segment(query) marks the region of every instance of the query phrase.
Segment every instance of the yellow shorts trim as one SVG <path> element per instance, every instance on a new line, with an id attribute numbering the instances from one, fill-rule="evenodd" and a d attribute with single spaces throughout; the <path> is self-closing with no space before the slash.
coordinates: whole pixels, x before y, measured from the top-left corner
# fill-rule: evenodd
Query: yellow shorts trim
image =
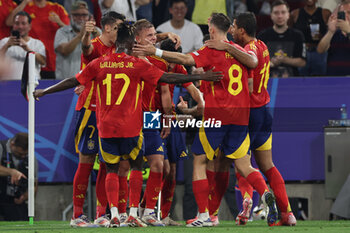
<path id="1" fill-rule="evenodd" d="M 199 130 L 199 138 L 202 145 L 204 151 L 206 155 L 209 160 L 213 160 L 215 152 L 213 148 L 211 146 L 206 135 L 204 127 L 202 126 Z"/>
<path id="2" fill-rule="evenodd" d="M 81 138 L 81 136 L 86 126 L 88 121 L 91 114 L 91 110 L 88 110 L 86 107 L 83 118 L 79 127 L 79 129 L 77 135 L 75 137 L 75 145 L 76 153 L 77 153 L 81 152 L 78 150 L 78 145 Z"/>
<path id="3" fill-rule="evenodd" d="M 107 163 L 111 164 L 115 164 L 119 163 L 121 156 L 117 155 L 115 155 L 108 153 L 104 151 L 101 145 L 101 140 L 99 136 L 99 143 L 100 151 L 104 161 Z"/>
<path id="4" fill-rule="evenodd" d="M 134 160 L 136 159 L 142 147 L 143 141 L 143 134 L 141 129 L 137 144 L 137 146 L 132 150 L 130 154 L 130 158 Z"/>
<path id="5" fill-rule="evenodd" d="M 254 150 L 260 151 L 264 151 L 271 150 L 272 148 L 272 132 L 269 137 L 264 144 L 259 147 L 256 149 Z"/>
<path id="6" fill-rule="evenodd" d="M 247 155 L 250 145 L 250 138 L 248 133 L 246 137 L 238 149 L 234 152 L 232 154 L 226 155 L 227 158 L 236 159 L 238 159 L 244 157 L 246 155 Z"/>

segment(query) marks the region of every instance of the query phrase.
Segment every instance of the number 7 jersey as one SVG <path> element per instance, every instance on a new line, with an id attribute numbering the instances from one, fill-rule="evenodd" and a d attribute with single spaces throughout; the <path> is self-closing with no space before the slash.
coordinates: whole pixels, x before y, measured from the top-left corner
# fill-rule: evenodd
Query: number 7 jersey
<path id="1" fill-rule="evenodd" d="M 205 71 L 215 67 L 214 71 L 223 71 L 223 79 L 217 82 L 202 81 L 200 88 L 204 95 L 205 104 L 204 115 L 205 120 L 209 119 L 209 118 L 221 121 L 222 125 L 248 125 L 249 119 L 249 114 L 250 102 L 248 84 L 248 72 L 246 68 L 227 52 L 211 49 L 206 46 L 191 54 L 195 61 L 197 67 L 203 67 Z M 243 51 L 245 51 L 242 47 L 232 42 L 227 42 Z"/>
<path id="2" fill-rule="evenodd" d="M 76 77 L 79 82 L 84 85 L 92 81 L 96 82 L 97 89 L 96 98 L 96 111 L 97 125 L 100 138 L 119 138 L 134 137 L 140 135 L 141 129 L 143 124 L 142 117 L 142 109 L 141 82 L 144 81 L 152 85 L 156 86 L 158 81 L 164 72 L 146 61 L 123 53 L 118 53 L 107 56 L 98 58 L 89 63 Z"/>

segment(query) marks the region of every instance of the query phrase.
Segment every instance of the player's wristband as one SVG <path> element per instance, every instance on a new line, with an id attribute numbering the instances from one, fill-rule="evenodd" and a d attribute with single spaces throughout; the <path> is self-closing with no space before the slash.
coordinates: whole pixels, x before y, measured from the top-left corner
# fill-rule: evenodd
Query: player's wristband
<path id="1" fill-rule="evenodd" d="M 156 48 L 155 55 L 161 58 L 163 54 L 163 50 Z"/>

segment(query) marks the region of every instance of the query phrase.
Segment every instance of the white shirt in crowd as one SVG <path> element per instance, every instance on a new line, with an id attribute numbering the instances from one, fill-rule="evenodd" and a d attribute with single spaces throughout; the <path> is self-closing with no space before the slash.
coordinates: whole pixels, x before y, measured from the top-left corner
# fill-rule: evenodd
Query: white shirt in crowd
<path id="1" fill-rule="evenodd" d="M 196 24 L 190 21 L 185 19 L 184 25 L 181 29 L 177 29 L 172 26 L 170 20 L 158 26 L 156 30 L 162 32 L 172 32 L 180 36 L 181 40 L 182 51 L 183 53 L 187 53 L 198 50 L 199 49 L 203 46 L 203 34 L 199 26 Z"/>
<path id="2" fill-rule="evenodd" d="M 104 0 L 99 0 L 99 3 L 101 10 L 102 15 L 110 11 L 114 11 L 118 13 L 123 14 L 126 18 L 127 20 L 136 21 L 136 12 L 137 6 L 136 8 L 135 1 L 137 0 L 130 0 L 131 6 L 132 6 L 132 10 L 131 11 L 128 2 L 128 0 L 115 0 L 110 8 L 105 8 L 102 3 L 103 3 Z"/>
<path id="3" fill-rule="evenodd" d="M 9 80 L 21 80 L 24 62 L 25 61 L 26 53 L 27 53 L 22 47 L 18 46 L 11 46 L 7 51 L 5 55 L 5 56 L 11 60 L 10 64 L 11 64 L 9 77 L 4 77 L 4 79 Z M 44 45 L 41 41 L 30 37 L 28 42 L 27 43 L 28 47 L 34 52 L 40 54 L 46 58 L 45 46 Z M 35 67 L 35 69 L 36 79 L 40 79 L 40 73 L 41 65 L 36 62 Z M 9 37 L 7 37 L 0 40 L 0 48 L 1 48 L 6 44 L 9 39 Z"/>

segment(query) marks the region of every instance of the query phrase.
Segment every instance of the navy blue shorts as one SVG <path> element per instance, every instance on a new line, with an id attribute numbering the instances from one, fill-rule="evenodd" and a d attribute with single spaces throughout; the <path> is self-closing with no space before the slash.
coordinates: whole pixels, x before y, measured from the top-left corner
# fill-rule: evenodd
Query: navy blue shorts
<path id="1" fill-rule="evenodd" d="M 144 151 L 143 136 L 142 134 L 139 136 L 127 138 L 99 138 L 100 151 L 99 152 L 99 159 L 103 162 L 113 164 L 119 163 L 120 160 L 125 159 L 131 159 L 135 160 L 138 156 L 142 156 Z"/>
<path id="2" fill-rule="evenodd" d="M 143 131 L 145 148 L 144 155 L 145 156 L 147 156 L 155 154 L 160 154 L 164 156 L 164 150 L 162 138 L 160 136 L 160 131 L 155 129 L 144 129 Z"/>
<path id="3" fill-rule="evenodd" d="M 271 150 L 272 146 L 272 117 L 268 110 L 268 109 L 266 105 L 258 108 L 251 108 L 250 111 L 249 128 L 249 132 L 251 143 L 251 150 Z"/>
<path id="4" fill-rule="evenodd" d="M 219 128 L 209 128 L 211 129 L 200 128 L 199 131 L 195 137 L 192 147 L 192 152 L 198 155 L 205 154 L 210 161 L 214 158 L 215 152 L 218 149 L 222 150 L 225 156 L 232 159 L 238 159 L 244 157 L 248 153 L 250 145 L 250 140 L 248 132 L 248 126 L 234 125 L 224 125 Z"/>
<path id="5" fill-rule="evenodd" d="M 171 128 L 171 132 L 167 138 L 163 139 L 165 151 L 165 158 L 163 159 L 168 159 L 170 163 L 175 163 L 179 160 L 188 159 L 188 156 L 186 152 L 186 145 L 180 129 L 178 126 Z"/>
<path id="6" fill-rule="evenodd" d="M 76 111 L 75 114 L 75 148 L 77 153 L 81 152 L 82 154 L 89 155 L 97 154 L 98 152 L 98 130 L 96 126 L 96 119 L 95 112 L 84 108 L 83 107 L 80 111 Z"/>

